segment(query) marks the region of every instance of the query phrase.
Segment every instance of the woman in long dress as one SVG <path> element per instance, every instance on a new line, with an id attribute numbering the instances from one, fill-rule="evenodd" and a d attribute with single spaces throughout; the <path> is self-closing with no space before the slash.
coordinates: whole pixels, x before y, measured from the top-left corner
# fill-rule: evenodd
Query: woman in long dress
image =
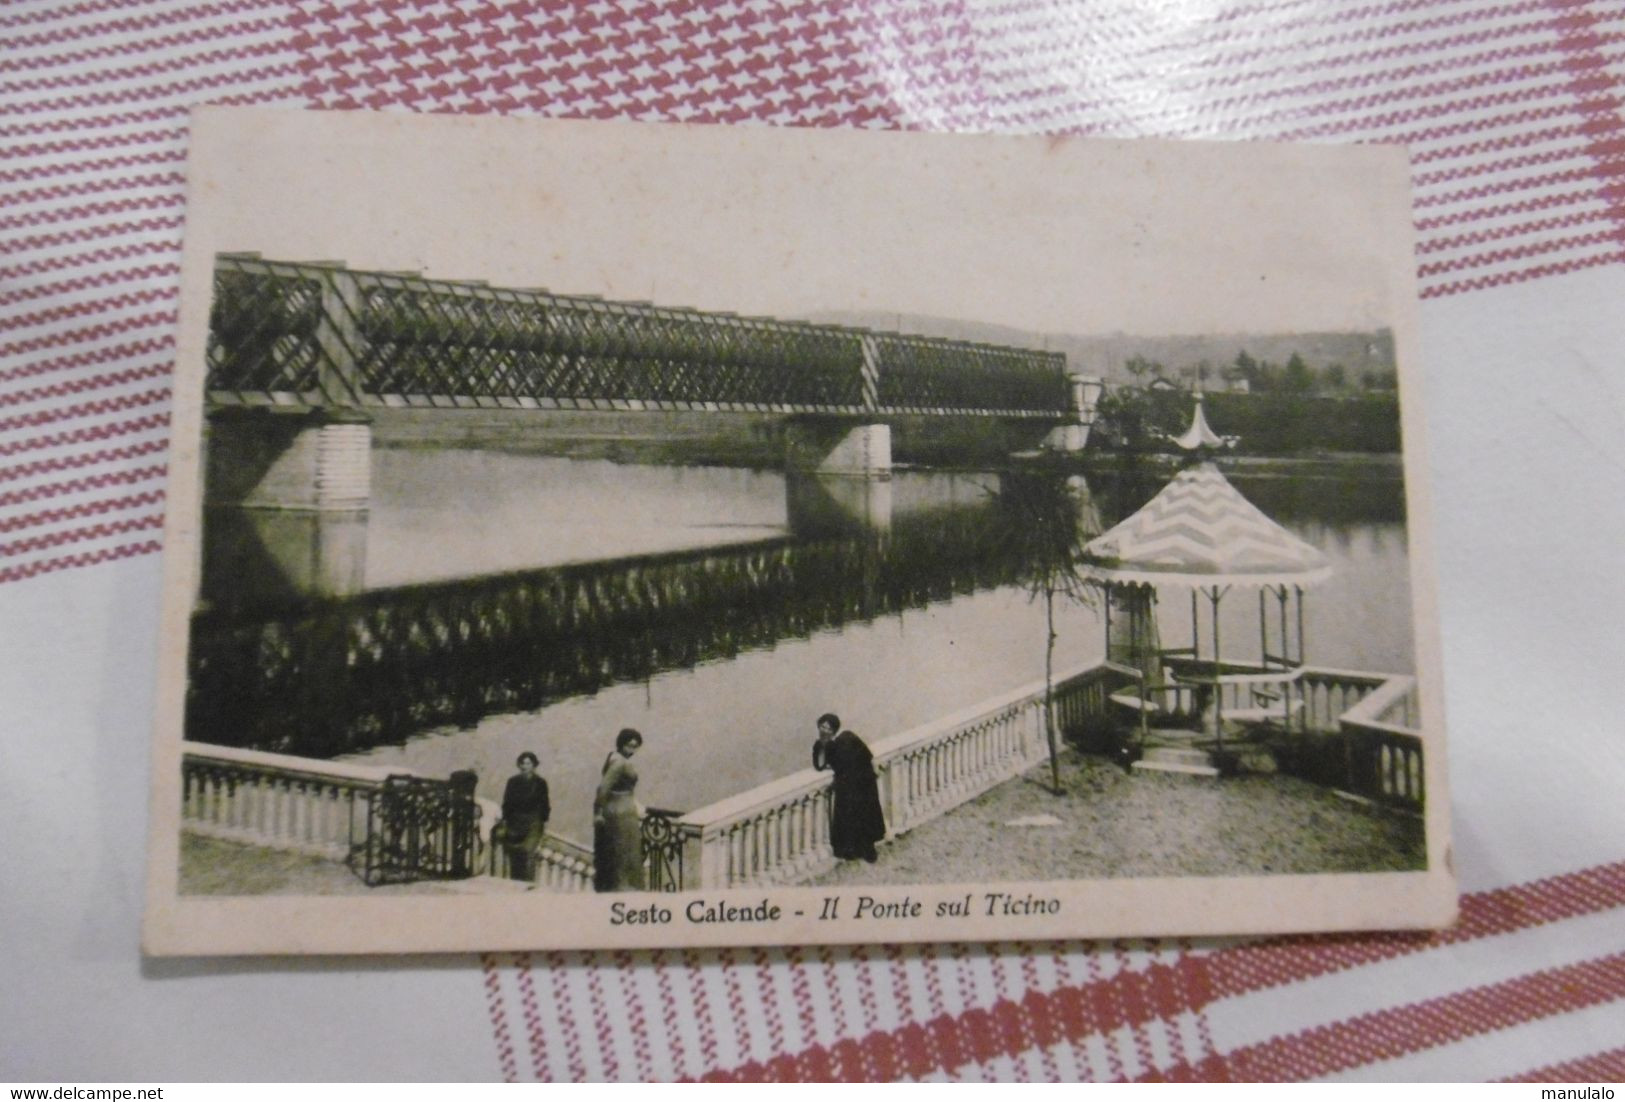
<path id="1" fill-rule="evenodd" d="M 599 892 L 645 890 L 646 884 L 642 838 L 642 809 L 634 796 L 639 777 L 631 760 L 643 743 L 643 737 L 637 730 L 626 728 L 617 735 L 615 750 L 606 758 L 594 802 L 594 887 Z"/>
<path id="2" fill-rule="evenodd" d="M 873 864 L 877 859 L 876 844 L 885 837 L 886 829 L 878 792 L 878 783 L 871 752 L 861 738 L 851 731 L 841 731 L 839 717 L 830 712 L 818 719 L 818 736 L 812 751 L 814 769 L 833 772 L 830 836 L 834 856 L 840 860 L 861 859 Z"/>

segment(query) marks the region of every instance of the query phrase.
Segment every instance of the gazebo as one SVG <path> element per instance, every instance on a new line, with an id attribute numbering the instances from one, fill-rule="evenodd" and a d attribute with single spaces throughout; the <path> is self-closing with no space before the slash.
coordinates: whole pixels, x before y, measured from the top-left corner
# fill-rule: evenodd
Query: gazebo
<path id="1" fill-rule="evenodd" d="M 1113 701 L 1138 713 L 1140 746 L 1146 748 L 1152 720 L 1201 718 L 1204 733 L 1222 757 L 1226 723 L 1289 725 L 1303 703 L 1291 690 L 1304 663 L 1304 592 L 1331 572 L 1324 555 L 1265 515 L 1232 486 L 1213 461 L 1215 451 L 1234 444 L 1208 427 L 1199 391 L 1190 428 L 1172 442 L 1192 455 L 1186 466 L 1142 508 L 1086 545 L 1087 577 L 1104 590 L 1107 662 L 1137 679 L 1135 685 L 1111 696 Z M 1221 634 L 1221 604 L 1237 591 L 1258 593 L 1258 653 Z M 1156 610 L 1161 597 L 1171 591 L 1189 593 L 1190 645 L 1166 649 L 1160 645 Z M 1136 764 L 1210 775 L 1217 771 L 1204 747 L 1178 745 L 1178 737 L 1162 731 L 1171 747 L 1155 761 Z"/>

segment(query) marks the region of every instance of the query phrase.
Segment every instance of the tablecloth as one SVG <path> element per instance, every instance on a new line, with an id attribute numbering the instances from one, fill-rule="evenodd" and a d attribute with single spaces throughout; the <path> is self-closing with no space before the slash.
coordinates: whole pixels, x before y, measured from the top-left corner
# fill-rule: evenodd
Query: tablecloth
<path id="1" fill-rule="evenodd" d="M 1210 0 L 765 2 L 176 2 L 15 0 L 0 11 L 0 770 L 4 1005 L 0 1012 L 0 1078 L 161 1079 L 1490 1079 L 1617 1080 L 1625 1076 L 1625 752 L 1613 690 L 1625 665 L 1619 562 L 1625 482 L 1625 7 L 1610 0 Z M 1462 922 L 1447 934 L 1286 938 L 1265 942 L 963 945 L 353 960 L 143 962 L 137 938 L 184 166 L 188 107 L 201 102 L 784 125 L 1407 143 L 1414 172 L 1429 457 Z"/>

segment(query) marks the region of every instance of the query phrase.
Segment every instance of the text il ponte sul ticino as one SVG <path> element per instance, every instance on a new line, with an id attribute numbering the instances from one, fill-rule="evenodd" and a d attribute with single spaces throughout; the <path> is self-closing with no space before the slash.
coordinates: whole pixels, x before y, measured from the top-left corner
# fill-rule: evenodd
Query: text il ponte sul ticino
<path id="1" fill-rule="evenodd" d="M 684 904 L 631 904 L 617 900 L 609 905 L 610 926 L 666 925 L 678 921 L 694 925 L 768 923 L 811 915 L 821 921 L 868 922 L 894 920 L 971 918 L 1015 918 L 1059 915 L 1062 905 L 1059 899 L 1026 894 L 991 891 L 962 893 L 949 898 L 917 897 L 883 898 L 863 894 L 847 897 L 836 895 L 823 897 L 814 905 L 787 906 L 766 897 L 751 905 L 696 898 Z"/>

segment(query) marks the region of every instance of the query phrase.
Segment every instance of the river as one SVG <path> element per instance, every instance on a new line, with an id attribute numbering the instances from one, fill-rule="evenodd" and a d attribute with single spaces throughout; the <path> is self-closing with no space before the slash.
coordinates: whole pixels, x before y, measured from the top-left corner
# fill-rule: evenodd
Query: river
<path id="1" fill-rule="evenodd" d="M 586 842 L 596 777 L 620 727 L 642 730 L 639 797 L 646 805 L 687 811 L 808 765 L 816 715 L 836 710 L 848 726 L 873 742 L 1043 676 L 1045 610 L 1018 585 L 977 586 L 956 581 L 934 599 L 853 602 L 850 615 L 795 616 L 747 646 L 709 645 L 695 664 L 647 671 L 523 711 L 490 714 L 420 732 L 400 743 L 346 755 L 347 760 L 404 765 L 435 775 L 473 768 L 483 795 L 497 800 L 519 752 L 535 750 L 553 794 L 553 831 Z M 607 559 L 629 561 L 694 549 L 810 543 L 809 520 L 780 472 L 714 468 L 630 466 L 473 449 L 439 451 L 383 448 L 374 451 L 374 499 L 366 540 L 367 587 L 397 587 Z M 1401 489 L 1398 481 L 1234 478 L 1240 491 L 1328 557 L 1334 572 L 1306 600 L 1307 656 L 1313 665 L 1388 672 L 1413 669 L 1407 553 Z M 921 519 L 986 508 L 998 476 L 899 471 L 885 491 L 897 547 L 915 538 L 913 555 L 950 555 L 952 537 L 909 537 Z M 1064 668 L 1102 654 L 1101 622 L 1091 606 L 1062 602 L 1056 663 Z M 1222 631 L 1245 654 L 1257 647 L 1256 597 L 1227 600 Z M 1130 487 L 1094 485 L 1100 520 L 1110 524 L 1157 489 L 1153 481 Z M 1185 641 L 1189 605 L 1168 601 L 1161 618 L 1165 644 Z M 861 503 L 849 511 L 874 519 Z"/>

